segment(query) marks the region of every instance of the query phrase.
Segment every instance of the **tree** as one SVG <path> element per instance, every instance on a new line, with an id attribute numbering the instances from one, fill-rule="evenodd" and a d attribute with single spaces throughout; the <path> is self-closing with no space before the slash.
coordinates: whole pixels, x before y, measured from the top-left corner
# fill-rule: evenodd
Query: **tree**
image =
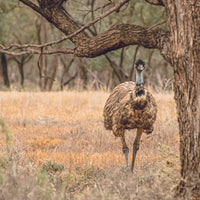
<path id="1" fill-rule="evenodd" d="M 0 56 L 0 77 L 4 78 L 3 79 L 3 85 L 7 87 L 8 89 L 10 86 L 10 84 L 8 76 L 7 63 L 6 55 L 3 53 L 1 53 Z"/>
<path id="2" fill-rule="evenodd" d="M 26 55 L 17 56 L 20 58 L 18 58 L 14 56 L 13 55 L 13 60 L 17 63 L 20 75 L 21 81 L 20 79 L 20 84 L 22 88 L 24 85 L 24 64 L 25 64 L 31 60 L 32 56 L 33 55 L 28 54 Z"/>
<path id="3" fill-rule="evenodd" d="M 61 50 L 45 51 L 41 53 L 58 53 L 73 54 L 79 57 L 85 57 L 89 58 L 98 56 L 117 49 L 130 45 L 137 45 L 152 49 L 158 49 L 167 62 L 172 65 L 174 72 L 174 82 L 175 98 L 178 114 L 180 142 L 180 149 L 181 171 L 182 180 L 177 188 L 178 194 L 185 196 L 190 195 L 189 190 L 194 197 L 200 195 L 200 186 L 199 182 L 200 176 L 200 118 L 199 113 L 200 105 L 200 92 L 199 88 L 200 76 L 200 4 L 199 0 L 145 0 L 147 4 L 165 7 L 167 22 L 166 21 L 167 30 L 159 27 L 160 23 L 150 28 L 132 24 L 119 24 L 112 26 L 99 34 L 91 34 L 91 27 L 97 22 L 105 18 L 113 12 L 120 14 L 126 7 L 130 0 L 119 0 L 117 4 L 110 1 L 106 4 L 101 6 L 101 10 L 110 6 L 103 14 L 84 25 L 78 24 L 69 13 L 64 5 L 70 3 L 63 0 L 40 0 L 36 1 L 24 0 L 19 0 L 37 12 L 66 35 L 62 40 L 39 46 L 29 45 L 28 47 L 45 48 L 68 39 L 74 44 L 74 48 L 66 48 Z M 39 54 L 41 51 L 36 49 L 32 50 L 28 49 L 25 53 L 35 53 Z M 9 54 L 9 49 L 2 47 L 1 52 Z"/>

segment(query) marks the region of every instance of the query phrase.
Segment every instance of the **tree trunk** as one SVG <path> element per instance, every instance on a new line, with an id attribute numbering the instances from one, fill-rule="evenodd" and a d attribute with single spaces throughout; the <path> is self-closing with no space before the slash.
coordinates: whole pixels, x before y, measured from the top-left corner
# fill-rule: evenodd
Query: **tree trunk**
<path id="1" fill-rule="evenodd" d="M 47 78 L 47 56 L 42 54 L 41 54 L 38 61 L 39 75 L 40 76 L 39 85 L 42 91 L 44 91 L 46 90 Z M 39 18 L 37 21 L 36 19 L 36 26 L 37 36 L 38 44 L 45 43 L 48 41 L 48 35 L 47 31 L 46 22 L 44 19 L 45 18 L 40 17 L 41 22 L 39 22 Z M 42 49 L 45 50 L 46 50 L 46 48 Z"/>
<path id="2" fill-rule="evenodd" d="M 0 58 L 0 69 L 1 73 L 0 71 L 2 78 L 3 76 L 3 82 L 4 86 L 8 87 L 9 89 L 10 85 L 9 79 L 8 77 L 7 62 L 6 57 L 4 53 L 1 53 Z"/>
<path id="3" fill-rule="evenodd" d="M 178 186 L 178 195 L 186 196 L 189 200 L 192 195 L 195 199 L 200 196 L 200 124 L 200 118 L 199 114 L 200 110 L 200 92 L 199 88 L 200 76 L 200 14 L 200 5 L 195 4 L 195 0 L 189 2 L 186 0 L 167 0 L 167 6 L 168 24 L 171 34 L 170 38 L 171 50 L 171 63 L 174 69 L 174 77 L 175 81 L 174 85 L 175 95 L 175 99 L 177 107 L 179 127 L 180 143 L 181 175 L 183 179 Z"/>
<path id="4" fill-rule="evenodd" d="M 68 64 L 67 66 L 63 59 L 64 58 L 60 57 L 60 61 L 62 62 L 63 66 L 63 72 L 61 76 L 61 81 L 60 86 L 61 90 L 63 90 L 63 86 L 64 86 L 66 82 L 67 84 L 72 80 L 77 76 L 77 72 L 75 77 L 74 75 L 72 79 L 71 78 L 69 79 L 70 81 L 64 82 L 64 78 L 67 73 L 68 75 L 69 70 L 72 65 L 74 61 L 74 56 L 72 59 Z"/>
<path id="5" fill-rule="evenodd" d="M 23 62 L 19 62 L 18 65 L 19 70 L 20 74 L 20 79 L 21 77 L 20 84 L 23 89 L 24 83 L 24 63 Z"/>
<path id="6" fill-rule="evenodd" d="M 47 91 L 51 91 L 52 87 L 55 77 L 58 65 L 58 55 L 55 55 L 52 65 L 49 77 L 48 78 L 46 86 Z"/>
<path id="7" fill-rule="evenodd" d="M 118 66 L 113 60 L 112 61 L 108 55 L 105 55 L 105 56 L 108 61 L 110 65 L 113 70 L 114 75 L 115 74 L 119 81 L 118 83 L 120 83 L 124 82 L 128 80 L 128 76 L 123 72 L 122 68 L 119 67 L 121 66 Z"/>
<path id="8" fill-rule="evenodd" d="M 87 65 L 87 64 L 84 58 L 80 58 L 79 61 L 80 76 L 81 81 L 82 79 L 82 83 L 83 85 L 82 84 L 83 89 L 87 89 L 88 81 Z"/>
<path id="9" fill-rule="evenodd" d="M 48 79 L 47 74 L 47 56 L 45 55 L 41 55 L 41 90 L 44 91 L 46 90 L 47 80 Z M 42 18 L 41 17 L 42 22 L 41 23 L 41 31 L 42 37 L 41 35 L 42 41 L 46 43 L 48 40 L 47 32 L 46 21 Z"/>

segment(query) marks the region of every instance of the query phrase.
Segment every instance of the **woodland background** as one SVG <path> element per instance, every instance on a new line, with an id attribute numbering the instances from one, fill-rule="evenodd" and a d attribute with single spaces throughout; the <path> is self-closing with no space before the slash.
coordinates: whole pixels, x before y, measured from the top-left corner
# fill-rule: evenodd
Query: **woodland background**
<path id="1" fill-rule="evenodd" d="M 146 69 L 144 75 L 144 80 L 146 84 L 153 87 L 156 92 L 172 89 L 172 69 L 168 63 L 163 59 L 158 50 L 146 49 L 140 46 L 128 46 L 95 58 L 79 58 L 72 55 L 55 54 L 51 55 L 23 55 L 19 56 L 11 55 L 1 55 L 0 71 L 1 81 L 1 88 L 8 87 L 22 89 L 49 91 L 52 90 L 57 91 L 65 88 L 92 89 L 107 88 L 111 89 L 121 82 L 135 79 L 134 63 L 138 58 L 143 59 L 146 63 Z M 47 42 L 57 40 L 65 36 L 43 18 L 27 7 L 15 0 L 6 1 L 0 0 L 0 43 L 6 46 L 13 44 L 43 44 Z M 141 25 L 145 27 L 150 27 L 156 24 L 164 29 L 162 24 L 166 19 L 164 8 L 155 6 L 148 4 L 142 0 L 132 1 L 125 7 L 129 12 L 122 12 L 121 16 L 116 13 L 100 21 L 91 27 L 89 31 L 94 35 L 104 31 L 115 24 L 122 23 Z M 102 13 L 102 11 L 109 8 L 109 1 L 105 0 L 102 1 L 88 0 L 86 1 L 69 1 L 65 10 L 80 24 L 84 24 Z M 73 45 L 70 41 L 66 41 L 59 44 L 58 48 L 67 47 L 72 47 Z M 7 65 L 7 78 L 2 68 Z"/>

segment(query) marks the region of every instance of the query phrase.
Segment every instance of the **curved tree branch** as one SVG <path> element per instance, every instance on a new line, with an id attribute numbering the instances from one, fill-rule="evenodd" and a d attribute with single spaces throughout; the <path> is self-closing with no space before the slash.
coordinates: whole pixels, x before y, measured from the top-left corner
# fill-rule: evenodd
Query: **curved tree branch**
<path id="1" fill-rule="evenodd" d="M 158 28 L 153 29 L 141 27 L 141 26 L 125 24 L 120 24 L 122 25 L 117 25 L 112 28 L 111 29 L 100 34 L 96 36 L 83 41 L 75 48 L 75 55 L 80 57 L 84 56 L 85 57 L 95 57 L 106 53 L 110 51 L 118 49 L 126 46 L 133 45 L 139 45 L 148 48 L 159 49 L 161 52 L 165 44 L 163 44 L 166 40 L 167 37 L 168 39 L 169 34 L 168 32 L 162 29 Z"/>
<path id="2" fill-rule="evenodd" d="M 154 5 L 160 6 L 164 6 L 163 0 L 144 0 L 147 2 Z"/>

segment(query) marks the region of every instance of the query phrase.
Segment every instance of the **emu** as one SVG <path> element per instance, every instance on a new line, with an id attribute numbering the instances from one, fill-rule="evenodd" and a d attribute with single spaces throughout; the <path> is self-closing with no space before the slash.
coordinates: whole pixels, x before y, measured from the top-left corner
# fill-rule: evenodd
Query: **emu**
<path id="1" fill-rule="evenodd" d="M 129 148 L 126 143 L 125 136 L 125 129 L 137 129 L 137 134 L 134 141 L 133 145 L 132 162 L 131 167 L 131 171 L 133 171 L 136 155 L 137 151 L 138 151 L 142 134 L 144 132 L 148 134 L 152 133 L 153 129 L 153 125 L 156 119 L 157 109 L 156 103 L 154 98 L 148 90 L 144 88 L 143 81 L 142 73 L 145 68 L 145 63 L 140 59 L 135 63 L 136 71 L 136 83 L 132 81 L 125 82 L 120 84 L 114 88 L 107 100 L 104 109 L 103 113 L 104 119 L 104 125 L 107 130 L 112 130 L 115 136 L 121 138 L 122 146 L 122 151 L 125 156 L 126 165 L 127 169 L 129 168 L 128 161 Z"/>

